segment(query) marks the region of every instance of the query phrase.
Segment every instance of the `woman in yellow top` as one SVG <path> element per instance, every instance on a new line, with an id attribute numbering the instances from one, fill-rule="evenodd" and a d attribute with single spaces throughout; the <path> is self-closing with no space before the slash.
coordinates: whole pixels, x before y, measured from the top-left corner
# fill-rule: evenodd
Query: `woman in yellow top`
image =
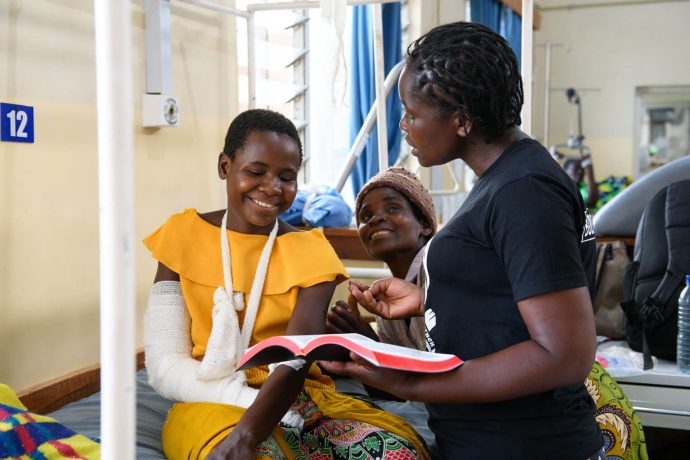
<path id="1" fill-rule="evenodd" d="M 404 420 L 335 392 L 333 382 L 313 364 L 299 360 L 238 372 L 234 367 L 245 348 L 273 335 L 324 333 L 327 308 L 337 283 L 347 278 L 346 271 L 319 229 L 302 233 L 276 217 L 290 207 L 297 191 L 297 175 L 302 159 L 301 141 L 293 124 L 280 114 L 265 110 L 250 110 L 239 115 L 230 125 L 218 163 L 218 174 L 226 183 L 228 209 L 200 214 L 193 208 L 175 215 L 143 241 L 159 262 L 144 322 L 144 341 L 150 384 L 163 396 L 180 401 L 169 412 L 163 431 L 163 446 L 167 458 L 249 459 L 254 458 L 354 458 L 409 459 L 429 457 L 423 442 Z"/>

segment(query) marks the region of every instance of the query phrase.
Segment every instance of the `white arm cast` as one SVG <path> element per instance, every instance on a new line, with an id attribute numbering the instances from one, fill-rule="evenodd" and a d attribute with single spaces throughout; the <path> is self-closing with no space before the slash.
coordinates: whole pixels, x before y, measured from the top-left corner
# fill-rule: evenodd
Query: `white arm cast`
<path id="1" fill-rule="evenodd" d="M 151 386 L 163 397 L 183 402 L 211 402 L 229 404 L 245 408 L 251 405 L 259 391 L 244 384 L 244 373 L 239 371 L 222 378 L 210 380 L 198 380 L 197 373 L 201 362 L 192 357 L 191 322 L 181 290 L 180 283 L 175 281 L 162 281 L 154 284 L 151 289 L 148 308 L 144 316 L 144 342 L 146 365 Z"/>

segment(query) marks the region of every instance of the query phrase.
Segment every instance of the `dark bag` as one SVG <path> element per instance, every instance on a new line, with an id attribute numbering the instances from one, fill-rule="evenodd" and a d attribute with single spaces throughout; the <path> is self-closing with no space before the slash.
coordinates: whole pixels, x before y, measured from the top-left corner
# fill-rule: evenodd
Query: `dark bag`
<path id="1" fill-rule="evenodd" d="M 594 308 L 594 316 L 597 335 L 605 336 L 614 339 L 621 339 L 625 337 L 624 324 L 624 313 L 620 303 L 624 301 L 623 280 L 625 268 L 630 262 L 626 245 L 621 241 L 611 241 L 613 242 L 598 243 L 596 250 L 597 257 L 596 262 L 596 282 Z"/>
<path id="2" fill-rule="evenodd" d="M 646 207 L 638 227 L 633 260 L 626 268 L 624 278 L 624 291 L 626 300 L 621 305 L 625 313 L 625 334 L 631 349 L 644 353 L 644 369 L 649 369 L 653 367 L 651 356 L 674 360 L 676 356 L 678 298 L 682 289 L 685 274 L 690 273 L 690 180 L 683 180 L 672 184 L 658 192 Z"/>

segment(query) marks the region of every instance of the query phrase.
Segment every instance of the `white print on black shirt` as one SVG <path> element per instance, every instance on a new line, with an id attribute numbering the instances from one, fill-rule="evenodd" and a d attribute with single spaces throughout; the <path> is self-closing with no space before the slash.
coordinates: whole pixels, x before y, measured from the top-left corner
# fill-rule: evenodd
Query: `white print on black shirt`
<path id="1" fill-rule="evenodd" d="M 592 218 L 587 209 L 585 209 L 585 223 L 582 234 L 581 243 L 596 239 L 595 238 L 595 232 Z"/>
<path id="2" fill-rule="evenodd" d="M 435 327 L 436 323 L 436 316 L 432 309 L 427 309 L 424 314 L 425 322 L 425 335 L 426 345 L 427 351 L 431 352 L 435 352 L 435 345 L 433 339 L 431 338 L 430 331 Z"/>
<path id="3" fill-rule="evenodd" d="M 425 323 L 425 339 L 427 352 L 435 352 L 435 344 L 429 332 L 436 326 L 436 316 L 432 309 L 426 309 L 426 304 L 424 313 Z M 429 276 L 428 269 L 427 260 L 431 243 L 435 240 L 433 236 L 427 244 L 423 259 L 421 276 L 422 286 L 424 293 L 424 299 L 427 299 L 428 291 L 431 280 Z"/>

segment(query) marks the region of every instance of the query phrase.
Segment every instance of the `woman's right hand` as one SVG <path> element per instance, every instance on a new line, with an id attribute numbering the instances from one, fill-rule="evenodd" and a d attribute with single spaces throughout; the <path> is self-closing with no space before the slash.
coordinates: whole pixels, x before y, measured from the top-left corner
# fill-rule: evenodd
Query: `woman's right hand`
<path id="1" fill-rule="evenodd" d="M 249 460 L 253 459 L 257 443 L 246 440 L 244 440 L 242 436 L 238 434 L 240 430 L 236 428 L 230 434 L 209 453 L 206 457 L 207 460 L 240 460 L 244 459 Z"/>
<path id="2" fill-rule="evenodd" d="M 411 399 L 412 394 L 408 391 L 415 387 L 415 381 L 419 378 L 420 374 L 374 366 L 363 358 L 355 353 L 350 353 L 350 360 L 346 361 L 318 361 L 319 366 L 328 372 L 357 379 L 369 387 L 373 387 L 403 400 Z"/>
<path id="3" fill-rule="evenodd" d="M 388 278 L 375 281 L 370 287 L 365 284 L 355 280 L 350 280 L 349 292 L 362 306 L 370 312 L 387 319 L 399 319 L 417 316 L 423 316 L 424 312 L 423 297 L 423 290 L 416 285 L 398 278 Z"/>

